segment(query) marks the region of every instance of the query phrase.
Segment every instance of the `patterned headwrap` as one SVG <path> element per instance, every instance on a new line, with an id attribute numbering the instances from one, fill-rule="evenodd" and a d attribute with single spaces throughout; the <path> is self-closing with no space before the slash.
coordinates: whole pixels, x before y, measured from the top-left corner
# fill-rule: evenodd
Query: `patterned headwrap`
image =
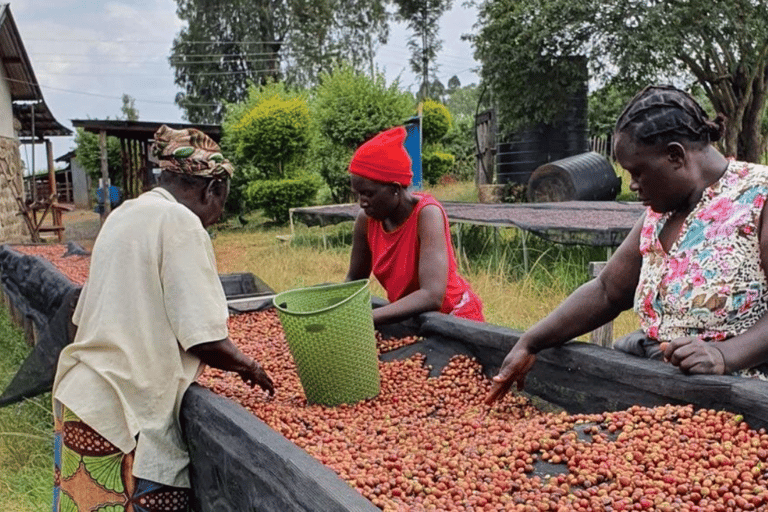
<path id="1" fill-rule="evenodd" d="M 633 136 L 642 141 L 652 141 L 662 135 L 674 135 L 681 136 L 693 141 L 715 141 L 719 139 L 719 127 L 708 118 L 707 114 L 691 95 L 672 86 L 647 86 L 629 102 L 617 121 L 616 128 L 617 133 L 630 128 Z"/>
<path id="2" fill-rule="evenodd" d="M 399 126 L 378 134 L 358 148 L 350 162 L 348 169 L 349 173 L 383 183 L 398 183 L 405 187 L 411 184 L 413 176 L 411 159 L 403 145 L 407 133 L 404 127 Z"/>
<path id="3" fill-rule="evenodd" d="M 233 165 L 223 157 L 219 147 L 211 138 L 201 131 L 194 128 L 178 130 L 172 129 L 163 124 L 157 131 L 154 136 L 155 141 L 152 147 L 152 154 L 158 159 L 161 169 L 177 173 L 206 177 L 220 178 L 225 176 L 231 177 L 234 171 Z"/>

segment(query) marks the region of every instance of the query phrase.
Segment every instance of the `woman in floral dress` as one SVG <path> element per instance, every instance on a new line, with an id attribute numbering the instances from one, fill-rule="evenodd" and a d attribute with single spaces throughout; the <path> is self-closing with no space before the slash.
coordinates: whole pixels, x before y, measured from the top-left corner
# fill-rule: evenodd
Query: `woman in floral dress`
<path id="1" fill-rule="evenodd" d="M 516 384 L 520 390 L 539 350 L 563 344 L 616 318 L 621 312 L 633 306 L 640 319 L 641 330 L 615 342 L 615 348 L 641 356 L 663 359 L 690 374 L 734 374 L 766 378 L 768 357 L 768 277 L 768 225 L 765 201 L 768 194 L 768 167 L 727 159 L 712 145 L 724 135 L 724 117 L 710 120 L 700 105 L 688 94 L 671 86 L 649 86 L 631 100 L 617 121 L 614 140 L 615 157 L 631 177 L 630 188 L 647 209 L 598 277 L 577 289 L 560 306 L 522 335 L 505 359 L 486 401 L 493 402 Z"/>

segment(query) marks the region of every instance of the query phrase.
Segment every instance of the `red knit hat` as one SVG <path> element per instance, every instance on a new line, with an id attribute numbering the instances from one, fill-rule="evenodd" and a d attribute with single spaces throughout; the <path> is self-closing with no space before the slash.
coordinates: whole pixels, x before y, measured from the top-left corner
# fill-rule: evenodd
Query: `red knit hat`
<path id="1" fill-rule="evenodd" d="M 403 145 L 406 135 L 406 130 L 401 125 L 383 132 L 366 142 L 357 149 L 349 165 L 349 173 L 379 182 L 390 183 L 394 182 L 406 186 L 410 185 L 412 180 L 411 160 Z"/>

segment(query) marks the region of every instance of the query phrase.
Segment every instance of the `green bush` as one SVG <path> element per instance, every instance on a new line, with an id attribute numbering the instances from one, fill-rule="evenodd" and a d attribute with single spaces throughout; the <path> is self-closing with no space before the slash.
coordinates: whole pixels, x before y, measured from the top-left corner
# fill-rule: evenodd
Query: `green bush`
<path id="1" fill-rule="evenodd" d="M 422 104 L 422 139 L 425 144 L 431 144 L 436 143 L 446 135 L 450 129 L 452 124 L 451 114 L 446 106 L 434 100 L 427 99 Z"/>
<path id="2" fill-rule="evenodd" d="M 426 152 L 422 155 L 422 172 L 424 181 L 432 185 L 437 184 L 441 177 L 449 173 L 453 167 L 455 162 L 453 155 L 438 151 Z"/>
<path id="3" fill-rule="evenodd" d="M 306 206 L 311 205 L 314 198 L 321 184 L 319 178 L 314 175 L 303 175 L 294 178 L 275 180 L 262 180 L 251 182 L 246 189 L 247 204 L 253 208 L 262 209 L 265 215 L 279 223 L 284 223 L 288 221 L 290 208 Z"/>
<path id="4" fill-rule="evenodd" d="M 527 185 L 513 182 L 509 182 L 504 185 L 500 200 L 504 203 L 523 203 L 527 202 Z"/>
<path id="5" fill-rule="evenodd" d="M 309 164 L 310 169 L 322 177 L 326 184 L 331 198 L 334 203 L 346 203 L 352 201 L 349 175 L 347 171 L 354 150 L 342 145 L 333 143 L 325 137 L 319 136 L 311 145 Z"/>
<path id="6" fill-rule="evenodd" d="M 476 153 L 475 128 L 473 118 L 465 117 L 457 120 L 445 136 L 441 139 L 440 144 L 445 152 L 454 155 L 455 163 L 450 173 L 460 181 L 473 181 L 475 177 L 477 164 Z"/>
<path id="7" fill-rule="evenodd" d="M 322 74 L 313 103 L 313 117 L 316 122 L 321 135 L 328 138 L 334 143 L 353 149 L 381 131 L 403 123 L 414 114 L 414 100 L 410 94 L 399 89 L 399 83 L 395 81 L 387 87 L 383 73 L 377 73 L 373 78 L 346 65 L 342 65 L 331 72 Z"/>
<path id="8" fill-rule="evenodd" d="M 383 74 L 379 73 L 372 78 L 343 64 L 331 72 L 322 74 L 311 105 L 312 117 L 315 127 L 307 164 L 311 170 L 322 176 L 329 188 L 331 195 L 336 202 L 348 202 L 351 197 L 347 168 L 354 150 L 371 137 L 391 127 L 402 124 L 415 113 L 413 97 L 409 93 L 400 91 L 398 82 L 387 85 Z"/>
<path id="9" fill-rule="evenodd" d="M 278 97 L 272 97 L 259 103 L 249 110 L 238 120 L 227 126 L 229 132 L 230 140 L 233 144 L 238 162 L 247 163 L 268 170 L 270 177 L 285 177 L 285 165 L 306 151 L 309 137 L 309 111 L 306 100 L 302 98 L 285 99 Z"/>
<path id="10" fill-rule="evenodd" d="M 246 189 L 251 182 L 261 179 L 266 179 L 265 175 L 259 168 L 248 165 L 237 165 L 230 182 L 230 191 L 225 204 L 225 218 L 229 218 L 233 215 L 240 215 L 248 212 L 247 204 Z"/>
<path id="11" fill-rule="evenodd" d="M 236 166 L 225 211 L 227 215 L 247 213 L 252 206 L 247 193 L 248 186 L 254 181 L 290 177 L 301 168 L 303 157 L 307 150 L 311 127 L 307 102 L 308 94 L 304 91 L 288 89 L 284 83 L 271 82 L 260 86 L 251 84 L 248 90 L 248 99 L 241 103 L 228 104 L 222 126 L 221 150 Z"/>

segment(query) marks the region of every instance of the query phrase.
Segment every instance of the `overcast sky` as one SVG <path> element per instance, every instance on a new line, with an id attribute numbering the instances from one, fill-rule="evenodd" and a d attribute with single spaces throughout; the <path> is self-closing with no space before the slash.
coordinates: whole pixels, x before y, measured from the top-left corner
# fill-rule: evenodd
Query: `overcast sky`
<path id="1" fill-rule="evenodd" d="M 119 0 L 92 2 L 77 0 L 11 0 L 10 8 L 44 97 L 55 118 L 63 125 L 72 128 L 70 120 L 115 118 L 121 115 L 122 95 L 127 94 L 135 98 L 140 120 L 153 121 L 183 122 L 181 110 L 174 104 L 174 97 L 180 90 L 173 82 L 173 73 L 168 61 L 172 41 L 183 25 L 176 15 L 176 0 Z M 461 35 L 472 31 L 476 18 L 476 10 L 462 7 L 462 0 L 454 0 L 454 8 L 443 16 L 440 36 L 443 40 L 443 49 L 438 58 L 438 77 L 444 84 L 455 74 L 464 86 L 478 81 L 471 45 L 459 39 Z M 388 83 L 399 76 L 402 87 L 415 91 L 418 85 L 408 66 L 407 31 L 401 26 L 393 25 L 389 44 L 379 50 L 376 63 L 386 74 Z M 70 137 L 53 137 L 54 157 L 60 156 L 75 147 Z M 41 147 L 35 155 L 37 169 L 45 167 L 46 157 Z M 22 159 L 31 167 L 31 147 L 21 146 Z"/>

